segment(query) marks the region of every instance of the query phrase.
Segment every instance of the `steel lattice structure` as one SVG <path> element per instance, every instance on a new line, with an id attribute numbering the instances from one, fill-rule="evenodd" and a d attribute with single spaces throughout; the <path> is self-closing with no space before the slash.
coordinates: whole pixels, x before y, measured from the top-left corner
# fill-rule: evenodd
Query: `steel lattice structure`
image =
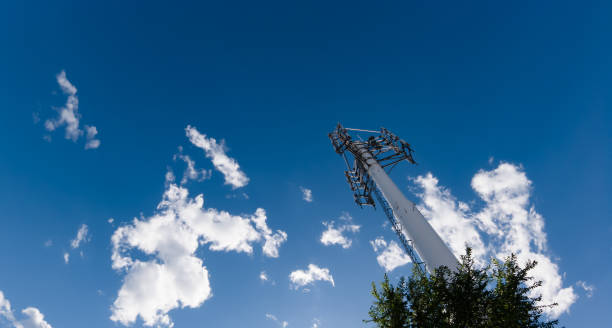
<path id="1" fill-rule="evenodd" d="M 390 222 L 404 249 L 419 270 L 432 272 L 436 268 L 443 264 L 453 270 L 457 262 L 455 257 L 411 201 L 406 198 L 388 176 L 385 167 L 389 170 L 404 160 L 416 165 L 413 155 L 413 151 L 409 144 L 384 128 L 377 131 L 343 128 L 339 123 L 336 128 L 328 135 L 336 152 L 344 157 L 347 168 L 345 175 L 354 196 L 355 201 L 361 208 L 365 205 L 376 207 L 372 193 Z M 360 131 L 374 134 L 366 140 L 355 140 L 348 131 Z"/>

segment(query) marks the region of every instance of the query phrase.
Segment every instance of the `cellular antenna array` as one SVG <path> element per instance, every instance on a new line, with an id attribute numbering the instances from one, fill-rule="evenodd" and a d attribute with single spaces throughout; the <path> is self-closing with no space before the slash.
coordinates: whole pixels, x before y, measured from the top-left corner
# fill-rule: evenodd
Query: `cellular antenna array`
<path id="1" fill-rule="evenodd" d="M 335 129 L 328 135 L 336 152 L 344 157 L 347 167 L 345 174 L 346 178 L 353 193 L 355 201 L 360 207 L 367 206 L 376 207 L 374 196 L 390 222 L 404 249 L 419 270 L 430 272 L 443 265 L 452 270 L 456 268 L 457 260 L 450 250 L 412 202 L 408 200 L 389 177 L 385 169 L 390 170 L 399 163 L 405 161 L 416 164 L 410 145 L 383 127 L 378 131 L 345 128 L 339 123 Z M 365 140 L 357 140 L 350 135 L 348 131 L 363 132 L 373 134 Z"/>

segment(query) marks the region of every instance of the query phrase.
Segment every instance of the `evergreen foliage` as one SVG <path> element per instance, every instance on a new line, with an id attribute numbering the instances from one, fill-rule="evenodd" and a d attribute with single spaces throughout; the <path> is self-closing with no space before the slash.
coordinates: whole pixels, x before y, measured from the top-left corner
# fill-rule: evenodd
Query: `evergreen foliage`
<path id="1" fill-rule="evenodd" d="M 445 267 L 438 268 L 430 276 L 415 270 L 408 280 L 401 278 L 397 286 L 392 286 L 386 273 L 379 289 L 372 282 L 372 294 L 375 299 L 369 311 L 370 319 L 363 322 L 371 322 L 380 328 L 473 328 L 490 327 L 527 328 L 552 328 L 558 325 L 558 320 L 548 321 L 543 317 L 543 306 L 536 305 L 542 298 L 529 296 L 531 291 L 541 286 L 541 281 L 531 282 L 532 278 L 528 274 L 536 265 L 536 261 L 529 261 L 523 268 L 518 264 L 516 256 L 512 254 L 502 262 L 493 260 L 491 265 L 481 268 L 476 266 L 472 257 L 471 249 L 467 248 L 459 263 L 457 270 L 452 271 Z"/>
<path id="2" fill-rule="evenodd" d="M 406 328 L 410 327 L 409 322 L 409 314 L 406 310 L 408 304 L 405 297 L 406 283 L 403 277 L 399 281 L 398 286 L 394 287 L 389 281 L 386 272 L 382 283 L 380 292 L 376 287 L 376 283 L 372 282 L 372 294 L 375 298 L 375 302 L 371 307 L 369 313 L 371 319 L 365 322 L 375 322 L 379 328 Z"/>

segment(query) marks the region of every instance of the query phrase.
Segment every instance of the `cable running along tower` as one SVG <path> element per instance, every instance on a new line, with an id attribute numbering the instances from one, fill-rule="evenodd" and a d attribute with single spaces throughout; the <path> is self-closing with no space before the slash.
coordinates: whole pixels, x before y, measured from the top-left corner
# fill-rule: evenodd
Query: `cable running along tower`
<path id="1" fill-rule="evenodd" d="M 354 195 L 355 202 L 361 207 L 366 206 L 376 206 L 372 193 L 386 215 L 405 250 L 419 270 L 431 272 L 438 267 L 443 265 L 454 271 L 457 264 L 457 260 L 450 250 L 412 202 L 405 197 L 388 175 L 384 168 L 391 169 L 400 162 L 405 161 L 415 164 L 410 145 L 383 127 L 378 131 L 345 128 L 339 125 L 328 135 L 337 153 L 343 156 L 347 166 L 345 173 L 346 178 Z M 354 140 L 348 131 L 366 132 L 374 134 L 366 140 Z"/>

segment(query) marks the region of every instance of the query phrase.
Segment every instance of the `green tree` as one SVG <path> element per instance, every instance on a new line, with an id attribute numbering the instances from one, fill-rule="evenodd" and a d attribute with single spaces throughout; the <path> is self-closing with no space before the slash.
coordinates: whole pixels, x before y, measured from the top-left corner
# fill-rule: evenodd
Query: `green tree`
<path id="1" fill-rule="evenodd" d="M 376 284 L 372 281 L 372 294 L 375 299 L 374 303 L 369 309 L 370 320 L 364 320 L 364 322 L 372 322 L 376 323 L 377 327 L 384 328 L 399 328 L 410 327 L 408 313 L 406 310 L 408 304 L 405 291 L 406 285 L 404 278 L 401 278 L 397 286 L 394 287 L 389 281 L 387 274 L 385 274 L 380 291 L 377 289 Z"/>
<path id="2" fill-rule="evenodd" d="M 480 269 L 476 267 L 471 253 L 471 249 L 467 248 L 466 255 L 462 256 L 457 270 L 452 272 L 449 283 L 449 297 L 447 302 L 449 318 L 452 327 L 486 327 L 487 309 L 490 304 L 491 293 L 487 288 L 489 281 L 489 277 L 487 273 L 487 268 Z"/>
<path id="3" fill-rule="evenodd" d="M 417 270 L 413 270 L 413 274 L 408 281 L 406 290 L 407 310 L 411 323 L 411 327 L 451 327 L 447 306 L 450 296 L 448 279 L 450 272 L 447 267 L 442 267 L 434 272 L 430 277 Z"/>
<path id="4" fill-rule="evenodd" d="M 512 254 L 502 263 L 494 259 L 494 268 L 491 274 L 491 278 L 495 283 L 489 308 L 488 325 L 491 327 L 507 327 L 511 328 L 528 327 L 553 327 L 558 324 L 558 320 L 550 321 L 542 321 L 542 313 L 544 307 L 549 307 L 556 306 L 556 304 L 541 306 L 535 305 L 541 300 L 541 296 L 535 297 L 528 297 L 530 291 L 541 286 L 542 282 L 538 281 L 531 284 L 528 283 L 534 278 L 528 276 L 528 272 L 537 265 L 537 261 L 530 261 L 522 268 L 518 265 L 516 256 Z"/>
<path id="5" fill-rule="evenodd" d="M 530 297 L 531 291 L 541 286 L 541 282 L 533 280 L 528 274 L 536 265 L 536 261 L 530 261 L 523 268 L 517 263 L 516 255 L 511 255 L 502 262 L 494 260 L 492 265 L 482 268 L 475 265 L 470 248 L 466 248 L 466 255 L 461 256 L 457 269 L 452 271 L 445 267 L 437 268 L 430 276 L 415 269 L 407 282 L 401 277 L 398 286 L 393 287 L 385 273 L 380 292 L 372 283 L 372 294 L 375 300 L 369 311 L 370 319 L 365 321 L 375 323 L 378 328 L 428 327 L 447 328 L 455 328 L 506 327 L 511 328 L 556 327 L 558 321 L 546 321 L 542 314 L 544 306 L 536 305 L 542 297 Z"/>

